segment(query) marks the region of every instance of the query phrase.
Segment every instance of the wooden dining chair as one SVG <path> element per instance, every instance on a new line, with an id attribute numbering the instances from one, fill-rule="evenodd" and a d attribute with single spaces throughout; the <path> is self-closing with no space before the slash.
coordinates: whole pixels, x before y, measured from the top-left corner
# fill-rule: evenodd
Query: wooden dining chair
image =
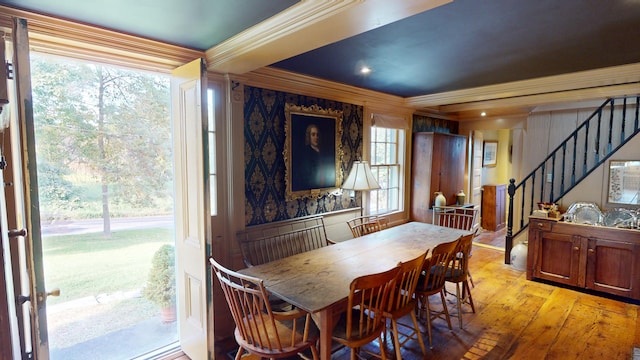
<path id="1" fill-rule="evenodd" d="M 393 337 L 396 359 L 402 359 L 400 348 L 409 340 L 417 340 L 425 357 L 427 356 L 426 350 L 415 313 L 416 303 L 414 296 L 415 291 L 423 265 L 429 250 L 413 259 L 399 264 L 400 270 L 394 289 L 390 296 L 389 304 L 383 315 L 389 320 L 391 328 L 387 327 Z M 410 315 L 412 324 L 407 324 L 397 321 L 407 315 Z M 401 335 L 405 341 L 400 341 Z M 403 328 L 404 332 L 399 329 Z"/>
<path id="2" fill-rule="evenodd" d="M 469 231 L 474 233 L 479 229 L 479 225 L 477 222 L 479 209 L 476 207 L 471 208 L 453 207 L 449 206 L 441 207 L 433 207 L 433 224 L 446 227 L 459 229 Z"/>
<path id="3" fill-rule="evenodd" d="M 377 338 L 380 345 L 380 357 L 386 360 L 386 355 L 382 336 L 386 323 L 383 312 L 387 308 L 389 296 L 395 285 L 396 279 L 401 269 L 397 266 L 384 272 L 358 277 L 351 282 L 347 310 L 342 314 L 333 331 L 332 337 L 338 344 L 351 348 L 351 360 L 356 359 L 362 347 Z"/>
<path id="4" fill-rule="evenodd" d="M 478 207 L 469 208 L 449 207 L 444 207 L 434 207 L 433 212 L 433 224 L 434 224 L 446 227 L 459 229 L 469 231 L 473 233 L 473 237 L 477 236 L 481 225 L 478 222 L 478 214 L 479 210 Z M 470 272 L 468 272 L 467 276 L 472 286 L 474 286 L 472 277 Z"/>
<path id="5" fill-rule="evenodd" d="M 244 275 L 225 268 L 210 257 L 212 271 L 218 279 L 220 283 L 236 326 L 234 333 L 235 339 L 239 346 L 235 359 L 240 360 L 245 351 L 261 358 L 286 358 L 300 354 L 307 350 L 311 351 L 313 359 L 319 359 L 316 344 L 319 338 L 319 332 L 313 322 L 309 313 L 296 309 L 286 312 L 279 312 L 273 311 L 267 300 L 267 292 L 261 279 Z"/>
<path id="6" fill-rule="evenodd" d="M 389 224 L 387 222 L 381 223 L 380 219 L 376 216 L 361 216 L 348 220 L 347 223 L 352 233 L 354 238 L 379 231 L 383 229 L 383 224 L 385 225 Z"/>
<path id="7" fill-rule="evenodd" d="M 426 259 L 416 287 L 415 294 L 417 301 L 417 307 L 418 317 L 422 319 L 422 313 L 426 314 L 426 322 L 430 348 L 433 348 L 432 341 L 432 320 L 439 318 L 445 319 L 450 330 L 452 329 L 449 315 L 445 300 L 444 290 L 446 271 L 453 256 L 459 240 L 454 241 L 437 245 L 431 252 L 431 256 Z M 431 308 L 429 302 L 429 296 L 439 294 L 442 302 L 442 311 L 436 311 Z"/>
<path id="8" fill-rule="evenodd" d="M 388 228 L 389 226 L 389 218 L 386 216 L 376 216 L 380 225 L 380 229 L 383 230 Z"/>
<path id="9" fill-rule="evenodd" d="M 455 283 L 456 291 L 455 295 L 456 299 L 457 314 L 449 314 L 452 316 L 458 316 L 459 327 L 463 329 L 462 316 L 462 305 L 466 304 L 470 306 L 473 313 L 475 313 L 475 309 L 469 285 L 469 272 L 468 268 L 469 264 L 471 250 L 473 242 L 473 233 L 460 238 L 457 248 L 454 251 L 455 255 L 446 272 L 445 278 L 445 282 Z"/>

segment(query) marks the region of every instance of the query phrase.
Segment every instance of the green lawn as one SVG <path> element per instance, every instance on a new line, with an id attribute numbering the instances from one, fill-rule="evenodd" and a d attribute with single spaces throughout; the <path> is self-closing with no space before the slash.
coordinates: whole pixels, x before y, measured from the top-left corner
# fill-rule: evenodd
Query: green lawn
<path id="1" fill-rule="evenodd" d="M 47 324 L 51 349 L 61 349 L 99 337 L 111 332 L 127 328 L 146 320 L 155 318 L 159 322 L 159 311 L 156 305 L 140 295 L 139 291 L 145 285 L 153 256 L 156 250 L 164 244 L 172 244 L 174 240 L 173 229 L 139 229 L 141 230 L 114 231 L 111 238 L 107 239 L 100 233 L 43 237 L 43 250 L 45 282 L 47 290 L 58 288 L 62 291 L 60 297 L 47 297 Z"/>
<path id="2" fill-rule="evenodd" d="M 111 238 L 107 239 L 100 233 L 47 237 L 43 238 L 43 248 L 45 283 L 47 289 L 59 288 L 61 292 L 60 298 L 51 297 L 47 300 L 50 305 L 89 296 L 95 296 L 103 294 L 111 294 L 118 291 L 130 291 L 140 289 L 145 285 L 154 252 L 162 245 L 173 243 L 173 230 L 167 229 L 141 229 L 113 232 Z"/>

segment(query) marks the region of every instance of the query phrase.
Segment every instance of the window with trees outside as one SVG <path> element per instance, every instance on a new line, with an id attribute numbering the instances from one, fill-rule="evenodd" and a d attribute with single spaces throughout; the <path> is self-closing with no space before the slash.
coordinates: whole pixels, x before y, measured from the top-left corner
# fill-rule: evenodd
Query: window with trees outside
<path id="1" fill-rule="evenodd" d="M 370 214 L 384 214 L 402 210 L 403 206 L 402 200 L 404 191 L 402 178 L 404 163 L 404 154 L 405 130 L 401 129 L 387 128 L 372 126 L 371 131 L 371 168 L 373 173 L 381 187 L 379 190 L 371 191 L 369 208 Z"/>

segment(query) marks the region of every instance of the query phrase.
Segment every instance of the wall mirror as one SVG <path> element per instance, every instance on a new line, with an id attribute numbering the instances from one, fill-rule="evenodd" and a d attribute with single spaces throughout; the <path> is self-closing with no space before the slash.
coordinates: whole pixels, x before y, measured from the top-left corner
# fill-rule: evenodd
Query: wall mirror
<path id="1" fill-rule="evenodd" d="M 607 203 L 614 204 L 640 205 L 640 160 L 611 160 L 609 163 L 609 181 Z"/>

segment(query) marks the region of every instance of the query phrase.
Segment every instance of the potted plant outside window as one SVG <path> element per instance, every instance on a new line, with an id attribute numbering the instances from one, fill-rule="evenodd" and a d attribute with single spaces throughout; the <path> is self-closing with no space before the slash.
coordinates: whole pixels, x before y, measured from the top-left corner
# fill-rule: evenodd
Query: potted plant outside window
<path id="1" fill-rule="evenodd" d="M 147 283 L 142 292 L 145 297 L 160 307 L 161 318 L 163 322 L 171 322 L 176 320 L 175 300 L 176 296 L 175 261 L 175 251 L 173 246 L 167 244 L 161 246 L 155 253 L 152 259 L 152 266 L 149 273 Z"/>

